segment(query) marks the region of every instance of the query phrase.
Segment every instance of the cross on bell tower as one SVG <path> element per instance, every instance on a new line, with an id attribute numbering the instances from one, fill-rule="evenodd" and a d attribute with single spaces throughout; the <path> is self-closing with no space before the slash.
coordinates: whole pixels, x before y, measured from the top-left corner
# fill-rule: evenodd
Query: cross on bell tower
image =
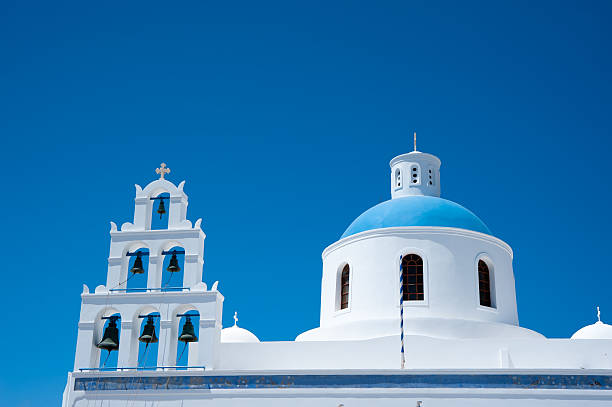
<path id="1" fill-rule="evenodd" d="M 156 173 L 160 175 L 160 179 L 163 180 L 165 179 L 165 175 L 170 173 L 171 172 L 170 168 L 166 168 L 166 164 L 162 162 L 160 165 L 160 168 L 156 168 Z"/>

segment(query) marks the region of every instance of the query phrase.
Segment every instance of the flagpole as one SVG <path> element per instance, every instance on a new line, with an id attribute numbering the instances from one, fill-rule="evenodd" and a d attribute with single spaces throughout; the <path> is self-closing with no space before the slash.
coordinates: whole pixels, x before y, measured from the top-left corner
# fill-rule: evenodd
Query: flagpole
<path id="1" fill-rule="evenodd" d="M 403 277 L 402 260 L 402 256 L 400 256 L 400 268 L 399 266 L 400 274 L 400 280 L 399 278 L 400 284 L 400 328 L 401 350 L 401 369 L 404 369 L 405 365 L 404 342 L 404 328 L 403 305 Z"/>

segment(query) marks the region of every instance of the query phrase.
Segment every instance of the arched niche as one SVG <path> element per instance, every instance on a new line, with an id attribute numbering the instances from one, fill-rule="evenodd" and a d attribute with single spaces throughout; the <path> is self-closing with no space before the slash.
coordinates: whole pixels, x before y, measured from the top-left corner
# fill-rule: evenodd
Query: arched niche
<path id="1" fill-rule="evenodd" d="M 194 366 L 197 364 L 200 335 L 200 316 L 199 312 L 195 306 L 188 304 L 177 307 L 172 314 L 172 321 L 170 353 L 168 360 L 179 369 L 187 369 L 188 366 Z M 194 332 L 199 341 L 186 343 L 179 340 L 180 335 L 188 318 L 186 315 L 189 315 L 189 318 L 194 328 Z"/>
<path id="2" fill-rule="evenodd" d="M 161 285 L 162 291 L 176 291 L 180 287 L 184 287 L 185 263 L 185 250 L 182 244 L 174 240 L 163 245 L 159 255 L 162 256 L 161 269 Z M 179 270 L 173 272 L 169 270 L 170 263 L 174 263 L 173 266 L 178 266 Z M 176 262 L 173 262 L 173 256 L 176 256 Z"/>
<path id="3" fill-rule="evenodd" d="M 158 358 L 160 327 L 161 323 L 160 312 L 156 309 L 150 306 L 142 309 L 134 318 L 134 325 L 139 328 L 134 330 L 135 336 L 134 340 L 137 341 L 137 346 L 135 346 L 131 349 L 138 349 L 137 355 L 137 367 L 144 370 L 152 369 L 156 367 Z M 156 341 L 148 343 L 143 342 L 139 340 L 146 328 L 149 321 L 149 316 L 152 322 L 155 335 L 157 339 Z"/>
<path id="4" fill-rule="evenodd" d="M 152 202 L 150 206 L 149 219 L 147 223 L 150 230 L 163 230 L 168 229 L 171 209 L 170 200 L 170 193 L 162 190 L 156 192 L 149 198 Z"/>
<path id="5" fill-rule="evenodd" d="M 118 337 L 120 338 L 121 326 L 121 315 L 119 311 L 112 307 L 107 307 L 96 314 L 94 322 L 94 329 L 93 340 L 91 349 L 90 366 L 92 368 L 100 368 L 104 362 L 104 358 L 109 357 L 106 361 L 105 368 L 117 367 L 118 350 L 110 352 L 110 355 L 107 355 L 107 351 L 103 351 L 97 347 L 103 337 L 105 328 L 107 327 L 110 321 L 109 319 L 102 319 L 106 317 L 118 316 L 116 323 L 119 333 Z M 103 352 L 105 354 L 103 359 L 102 356 Z M 120 341 L 118 346 L 121 346 Z"/>
<path id="6" fill-rule="evenodd" d="M 118 289 L 125 290 L 128 292 L 134 291 L 145 290 L 147 286 L 149 270 L 150 270 L 150 257 L 151 253 L 149 247 L 143 242 L 135 242 L 125 250 L 123 256 L 122 268 L 120 278 L 120 283 Z M 137 260 L 140 257 L 143 272 L 139 273 L 133 268 Z M 140 256 L 136 255 L 141 252 Z"/>

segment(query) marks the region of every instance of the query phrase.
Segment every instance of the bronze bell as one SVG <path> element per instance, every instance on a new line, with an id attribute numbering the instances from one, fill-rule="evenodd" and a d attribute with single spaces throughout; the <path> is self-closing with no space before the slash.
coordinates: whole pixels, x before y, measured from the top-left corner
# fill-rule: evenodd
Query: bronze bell
<path id="1" fill-rule="evenodd" d="M 142 259 L 140 253 L 137 253 L 137 256 L 131 269 L 129 270 L 134 274 L 143 274 L 144 272 Z"/>
<path id="2" fill-rule="evenodd" d="M 162 197 L 160 200 L 159 198 L 159 203 L 158 207 L 157 212 L 160 216 L 160 219 L 162 219 L 162 215 L 166 213 L 165 204 L 164 205 L 164 200 Z"/>
<path id="3" fill-rule="evenodd" d="M 173 273 L 175 272 L 179 272 L 181 269 L 178 264 L 178 260 L 176 254 L 177 253 L 173 253 L 169 263 L 169 265 L 166 270 L 169 272 Z"/>
<path id="4" fill-rule="evenodd" d="M 107 326 L 104 332 L 102 340 L 96 345 L 99 349 L 108 350 L 106 351 L 118 350 L 119 346 L 119 331 L 117 327 L 116 321 L 117 317 L 111 317 Z"/>
<path id="5" fill-rule="evenodd" d="M 197 342 L 198 340 L 197 335 L 196 337 L 195 332 L 194 325 L 193 325 L 189 316 L 186 316 L 186 319 L 182 329 L 182 331 L 178 339 L 179 341 L 187 343 L 190 342 Z"/>
<path id="6" fill-rule="evenodd" d="M 142 333 L 139 338 L 139 341 L 147 344 L 153 343 L 157 343 L 158 339 L 155 332 L 155 328 L 153 318 L 152 316 L 148 316 L 147 321 L 144 328 Z"/>

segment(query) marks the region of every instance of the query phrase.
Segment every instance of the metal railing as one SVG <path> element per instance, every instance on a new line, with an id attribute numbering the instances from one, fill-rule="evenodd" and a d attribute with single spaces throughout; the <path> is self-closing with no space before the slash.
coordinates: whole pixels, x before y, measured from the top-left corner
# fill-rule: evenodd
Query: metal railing
<path id="1" fill-rule="evenodd" d="M 179 291 L 190 290 L 190 287 L 162 287 L 158 288 L 114 288 L 109 290 L 109 291 L 114 292 L 147 292 L 158 291 L 162 292 L 169 291 Z"/>
<path id="2" fill-rule="evenodd" d="M 205 369 L 205 366 L 141 366 L 137 367 L 112 367 L 90 368 L 79 368 L 79 371 L 84 372 L 89 372 L 118 371 L 131 371 L 154 370 L 162 370 L 173 369 L 178 370 L 201 369 Z"/>

